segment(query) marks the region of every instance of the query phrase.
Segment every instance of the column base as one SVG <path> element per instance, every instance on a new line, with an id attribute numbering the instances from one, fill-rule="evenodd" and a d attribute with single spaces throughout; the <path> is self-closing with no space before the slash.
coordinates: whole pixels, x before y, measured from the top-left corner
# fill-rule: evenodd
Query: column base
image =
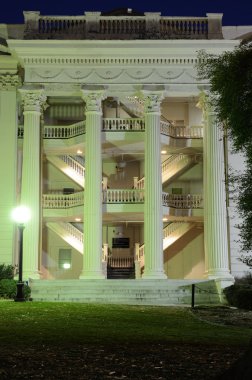
<path id="1" fill-rule="evenodd" d="M 205 273 L 206 278 L 209 279 L 218 280 L 222 280 L 233 281 L 234 283 L 234 278 L 229 271 L 215 270 L 209 270 L 209 271 Z"/>
<path id="2" fill-rule="evenodd" d="M 39 272 L 25 271 L 23 273 L 23 280 L 25 281 L 29 281 L 29 279 L 35 279 L 33 280 L 41 279 L 41 276 Z"/>
<path id="3" fill-rule="evenodd" d="M 150 271 L 145 271 L 142 276 L 143 279 L 167 279 L 167 278 L 166 274 L 162 271 L 154 271 L 148 270 Z"/>

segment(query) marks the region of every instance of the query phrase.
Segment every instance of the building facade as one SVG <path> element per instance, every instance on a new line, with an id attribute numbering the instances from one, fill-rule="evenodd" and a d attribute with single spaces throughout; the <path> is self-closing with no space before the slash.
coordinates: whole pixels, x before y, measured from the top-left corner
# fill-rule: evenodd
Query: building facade
<path id="1" fill-rule="evenodd" d="M 164 17 L 157 13 L 136 14 L 131 8 L 104 14 L 97 12 L 86 12 L 84 16 L 43 16 L 38 12 L 24 12 L 24 25 L 0 25 L 1 48 L 0 63 L 0 136 L 1 153 L 0 262 L 8 264 L 17 264 L 18 234 L 9 214 L 16 204 L 23 203 L 31 209 L 32 219 L 24 228 L 23 258 L 24 279 L 43 280 L 100 280 L 124 278 L 142 280 L 183 280 L 194 281 L 217 280 L 223 287 L 232 282 L 234 277 L 242 274 L 247 267 L 238 260 L 236 221 L 229 214 L 235 215 L 234 206 L 230 204 L 225 180 L 229 166 L 238 159 L 228 153 L 228 144 L 207 101 L 208 83 L 198 80 L 196 66 L 200 50 L 218 54 L 235 48 L 252 27 L 222 28 L 222 14 L 208 14 L 203 18 Z"/>

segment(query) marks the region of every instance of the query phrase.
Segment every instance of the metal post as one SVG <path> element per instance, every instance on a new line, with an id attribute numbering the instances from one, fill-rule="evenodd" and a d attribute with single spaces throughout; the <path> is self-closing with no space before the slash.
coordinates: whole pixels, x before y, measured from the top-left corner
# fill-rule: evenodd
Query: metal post
<path id="1" fill-rule="evenodd" d="M 15 302 L 23 302 L 25 301 L 24 292 L 23 272 L 23 231 L 25 227 L 24 224 L 20 224 L 18 225 L 19 235 L 19 261 L 18 265 L 19 271 L 19 276 L 17 284 L 17 293 L 15 298 Z"/>
<path id="2" fill-rule="evenodd" d="M 192 290 L 191 305 L 192 310 L 193 309 L 195 305 L 195 284 L 192 284 Z"/>

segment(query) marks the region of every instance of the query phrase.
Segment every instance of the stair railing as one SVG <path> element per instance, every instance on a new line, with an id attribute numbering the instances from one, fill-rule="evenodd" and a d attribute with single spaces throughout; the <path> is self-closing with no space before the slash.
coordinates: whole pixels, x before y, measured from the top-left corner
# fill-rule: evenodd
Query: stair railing
<path id="1" fill-rule="evenodd" d="M 69 155 L 59 155 L 61 156 L 57 156 L 62 160 L 75 171 L 75 173 L 84 178 L 85 174 L 85 170 L 84 166 L 83 166 L 71 156 Z"/>
<path id="2" fill-rule="evenodd" d="M 132 257 L 108 257 L 108 266 L 112 267 L 113 268 L 132 268 L 134 265 L 134 258 Z"/>
<path id="3" fill-rule="evenodd" d="M 83 232 L 82 232 L 75 227 L 70 223 L 60 222 L 59 224 L 66 230 L 69 235 L 75 239 L 76 239 L 83 244 Z"/>
<path id="4" fill-rule="evenodd" d="M 163 121 L 161 119 L 160 124 L 160 133 L 174 138 L 189 138 L 194 139 L 199 138 L 203 138 L 203 126 L 193 126 L 189 127 L 183 126 L 177 126 L 173 125 L 169 122 Z"/>
<path id="5" fill-rule="evenodd" d="M 176 208 L 181 209 L 196 209 L 203 208 L 203 198 L 201 194 L 171 194 L 162 192 L 162 202 L 163 206 Z"/>

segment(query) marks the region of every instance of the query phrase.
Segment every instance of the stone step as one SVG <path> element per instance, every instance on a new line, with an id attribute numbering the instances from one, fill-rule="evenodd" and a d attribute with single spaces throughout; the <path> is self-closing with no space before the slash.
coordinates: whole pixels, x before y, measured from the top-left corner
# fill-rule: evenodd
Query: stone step
<path id="1" fill-rule="evenodd" d="M 144 305 L 191 305 L 191 281 L 155 280 L 124 280 L 117 279 L 115 284 L 115 280 L 43 280 L 31 280 L 30 284 L 32 292 L 31 296 L 34 301 L 50 301 L 73 302 L 94 303 Z M 195 291 L 195 304 L 216 304 L 220 303 L 216 288 L 214 281 L 198 281 Z"/>

